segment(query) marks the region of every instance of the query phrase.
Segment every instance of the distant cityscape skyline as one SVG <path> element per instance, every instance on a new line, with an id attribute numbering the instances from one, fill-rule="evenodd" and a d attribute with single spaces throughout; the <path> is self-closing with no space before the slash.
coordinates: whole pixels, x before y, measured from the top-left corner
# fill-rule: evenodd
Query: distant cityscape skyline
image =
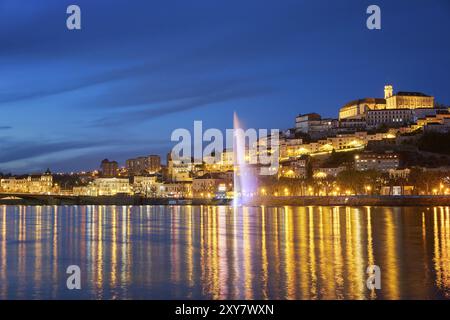
<path id="1" fill-rule="evenodd" d="M 374 32 L 365 28 L 367 1 L 301 3 L 297 1 L 288 1 L 281 6 L 275 2 L 262 4 L 258 1 L 217 3 L 202 1 L 194 3 L 177 2 L 176 6 L 166 3 L 106 1 L 76 1 L 83 11 L 83 30 L 72 32 L 65 29 L 65 9 L 70 1 L 50 1 L 28 4 L 26 8 L 16 2 L 7 0 L 0 5 L 0 109 L 0 172 L 16 174 L 43 171 L 48 167 L 55 171 L 98 170 L 101 159 L 108 158 L 124 165 L 126 159 L 142 155 L 157 154 L 164 160 L 171 147 L 170 134 L 176 128 L 192 129 L 193 120 L 203 120 L 206 126 L 224 130 L 232 127 L 232 115 L 235 110 L 248 128 L 293 128 L 297 114 L 316 112 L 324 116 L 337 118 L 339 109 L 352 100 L 368 97 L 383 97 L 383 85 L 393 84 L 396 90 L 422 92 L 435 97 L 438 103 L 450 104 L 448 72 L 450 68 L 450 44 L 447 39 L 450 29 L 445 16 L 450 7 L 449 1 L 377 1 L 382 10 L 383 28 Z"/>
<path id="2" fill-rule="evenodd" d="M 337 110 L 338 116 L 332 118 L 336 121 L 352 121 L 348 123 L 353 127 L 356 123 L 355 120 L 359 121 L 360 116 L 355 114 L 355 116 L 348 119 L 342 119 L 342 113 L 347 111 L 350 108 L 355 108 L 359 109 L 361 106 L 372 103 L 373 98 L 377 101 L 385 101 L 382 103 L 386 103 L 386 100 L 382 98 L 372 97 L 367 97 L 359 99 L 352 100 Z M 157 165 L 166 163 L 167 154 L 171 152 L 169 147 L 165 153 L 154 155 L 146 154 L 148 155 L 124 155 L 125 159 L 121 159 L 118 163 L 115 159 L 110 159 L 115 164 L 116 168 L 125 168 L 129 167 L 134 165 L 133 162 L 145 159 L 147 157 L 158 157 L 158 163 Z M 389 84 L 384 86 L 385 97 L 387 95 L 405 94 L 409 95 L 412 94 L 423 95 L 428 98 L 428 96 L 421 92 L 395 91 L 393 90 L 393 86 Z M 297 130 L 301 129 L 297 127 L 299 124 L 299 119 L 307 119 L 312 115 L 318 115 L 320 120 L 320 115 L 313 113 L 307 113 L 303 115 L 301 114 L 297 115 L 296 120 L 293 126 L 289 126 L 282 128 L 278 128 L 282 131 L 293 129 Z M 109 159 L 105 158 L 100 164 L 93 168 L 81 168 L 77 170 L 59 170 L 58 173 L 65 173 L 97 171 L 102 168 L 102 164 Z M 313 138 L 318 139 L 327 135 L 327 129 L 324 128 L 322 124 L 319 124 L 317 128 L 319 134 L 318 136 L 312 135 Z M 0 171 L 0 173 L 7 174 L 11 173 L 14 174 L 23 174 L 32 173 L 32 171 L 16 172 L 4 172 Z M 432 108 L 436 102 L 434 102 L 434 97 L 430 96 L 431 104 L 425 108 Z M 323 119 L 321 123 L 325 121 L 326 124 L 330 119 Z M 331 127 L 335 124 L 329 123 L 330 127 Z M 390 90 L 390 93 L 386 93 L 386 90 Z M 45 168 L 39 171 L 44 172 Z M 50 170 L 48 165 L 46 170 Z M 419 112 L 421 115 L 423 112 Z M 407 121 L 413 121 L 411 119 Z M 37 171 L 33 173 L 38 173 Z"/>

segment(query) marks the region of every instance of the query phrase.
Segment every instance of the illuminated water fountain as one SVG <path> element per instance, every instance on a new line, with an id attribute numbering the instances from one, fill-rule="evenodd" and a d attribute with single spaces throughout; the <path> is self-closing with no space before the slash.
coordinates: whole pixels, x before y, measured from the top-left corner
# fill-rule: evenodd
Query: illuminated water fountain
<path id="1" fill-rule="evenodd" d="M 245 205 L 249 201 L 252 196 L 256 195 L 257 187 L 257 180 L 246 159 L 246 150 L 245 131 L 238 118 L 236 113 L 234 113 L 233 120 L 233 151 L 234 173 L 234 189 L 233 204 L 234 206 Z"/>

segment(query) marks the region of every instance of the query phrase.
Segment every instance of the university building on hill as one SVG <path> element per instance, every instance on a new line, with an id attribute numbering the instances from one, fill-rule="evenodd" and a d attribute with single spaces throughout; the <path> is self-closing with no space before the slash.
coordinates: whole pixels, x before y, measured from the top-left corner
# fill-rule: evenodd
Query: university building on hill
<path id="1" fill-rule="evenodd" d="M 392 110 L 398 110 L 404 113 L 408 110 L 417 110 L 434 108 L 434 97 L 418 92 L 398 92 L 394 94 L 392 85 L 386 85 L 384 89 L 384 98 L 366 98 L 357 100 L 350 102 L 340 109 L 339 114 L 339 120 L 349 119 L 358 120 L 366 119 L 370 111 L 371 113 L 378 111 L 381 115 L 383 111 L 387 117 L 395 116 L 395 112 Z M 409 111 L 408 114 L 414 114 L 414 111 Z"/>

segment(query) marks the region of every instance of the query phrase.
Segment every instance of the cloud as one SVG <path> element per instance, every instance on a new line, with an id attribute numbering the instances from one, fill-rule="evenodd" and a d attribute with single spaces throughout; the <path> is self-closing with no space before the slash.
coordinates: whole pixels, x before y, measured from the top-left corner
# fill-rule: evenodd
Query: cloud
<path id="1" fill-rule="evenodd" d="M 262 87 L 234 88 L 214 91 L 203 95 L 197 96 L 187 99 L 181 99 L 181 101 L 171 103 L 161 107 L 144 107 L 136 111 L 119 112 L 103 118 L 95 120 L 88 125 L 96 127 L 102 126 L 105 127 L 116 126 L 119 124 L 142 122 L 150 121 L 171 114 L 186 112 L 190 110 L 207 106 L 212 107 L 214 104 L 243 99 L 258 96 L 270 94 L 274 91 L 273 87 Z"/>
<path id="2" fill-rule="evenodd" d="M 139 65 L 126 68 L 117 69 L 101 73 L 75 80 L 69 81 L 71 80 L 65 81 L 66 85 L 55 86 L 50 89 L 35 90 L 31 92 L 27 92 L 0 94 L 0 104 L 2 104 L 26 100 L 41 98 L 65 93 L 91 87 L 97 85 L 116 81 L 133 75 L 137 76 L 150 70 L 150 66 L 146 65 Z"/>
<path id="3" fill-rule="evenodd" d="M 106 158 L 113 160 L 118 161 L 120 166 L 124 165 L 126 159 L 127 159 L 150 154 L 159 154 L 163 163 L 165 160 L 165 156 L 170 150 L 170 143 L 164 140 L 164 144 L 153 143 L 150 145 L 132 145 L 129 149 L 117 148 L 112 148 L 104 150 L 90 149 L 79 155 L 75 155 L 65 159 L 59 158 L 55 158 L 50 161 L 46 159 L 33 159 L 32 163 L 33 163 L 32 167 L 44 169 L 48 167 L 53 171 L 60 171 L 64 172 L 71 171 L 85 171 L 98 169 L 100 165 L 100 161 Z M 30 164 L 24 167 L 29 168 Z"/>
<path id="4" fill-rule="evenodd" d="M 142 42 L 142 38 L 150 37 L 148 29 L 142 28 L 140 24 L 134 25 L 133 21 L 128 21 L 125 31 L 116 26 L 106 34 L 98 32 L 104 28 L 103 19 L 110 14 L 116 19 L 125 12 L 114 7 L 114 12 L 102 14 L 88 32 L 82 33 L 82 37 L 75 36 L 71 33 L 55 33 L 53 26 L 48 21 L 52 21 L 59 15 L 53 4 L 44 9 L 32 5 L 32 9 L 41 13 L 30 22 L 22 20 L 22 25 L 5 27 L 8 32 L 0 32 L 0 42 L 4 43 L 0 54 L 21 57 L 25 54 L 33 53 L 33 57 L 25 63 L 49 66 L 50 71 L 62 67 L 52 61 L 42 61 L 36 57 L 36 49 L 42 50 L 48 60 L 56 53 L 60 61 L 65 61 L 64 66 L 65 70 L 57 70 L 64 75 L 59 81 L 48 86 L 38 82 L 26 91 L 20 85 L 17 92 L 0 93 L 0 104 L 43 98 L 127 79 L 136 79 L 153 75 L 160 81 L 171 80 L 170 76 L 185 77 L 189 74 L 211 74 L 236 69 L 240 65 L 248 66 L 260 60 L 271 59 L 284 50 L 295 28 L 284 24 L 271 34 L 263 33 L 258 26 L 248 26 L 246 21 L 233 24 L 227 22 L 226 27 L 216 20 L 192 19 L 197 13 L 192 11 L 190 16 L 185 16 L 176 11 L 171 14 L 180 16 L 176 23 L 180 24 L 187 18 L 182 28 L 177 28 L 160 16 L 153 17 L 165 28 L 158 28 L 158 32 L 151 31 L 152 38 L 151 42 Z M 234 16 L 232 7 L 226 6 L 217 12 L 212 5 L 211 12 L 221 19 L 225 19 L 227 14 Z M 131 33 L 134 38 L 118 46 L 117 30 L 128 37 Z M 44 24 L 45 32 L 40 29 L 32 33 L 28 30 L 36 23 Z M 145 10 L 136 5 L 136 14 L 146 16 Z M 139 61 L 130 66 L 123 66 L 124 61 Z M 155 15 L 155 10 L 167 10 L 164 5 L 160 8 L 152 8 L 151 13 Z M 97 46 L 102 43 L 100 52 L 95 51 L 91 45 Z M 113 107 L 117 94 L 112 93 L 111 98 Z M 123 59 L 129 54 L 135 55 L 132 60 Z M 184 85 L 189 87 L 193 82 L 189 79 Z M 197 34 L 200 30 L 203 36 L 196 40 Z M 111 70 L 99 72 L 99 67 Z M 163 42 L 156 43 L 155 36 Z M 74 52 L 78 53 L 76 59 L 72 56 Z M 83 68 L 87 71 L 78 76 Z M 95 72 L 87 77 L 86 72 Z M 178 46 L 182 46 L 183 50 L 178 50 Z M 133 103 L 121 103 L 129 106 Z M 61 41 L 54 41 L 56 36 Z M 192 10 L 192 5 L 186 6 Z M 133 96 L 128 96 L 131 101 Z"/>
<path id="5" fill-rule="evenodd" d="M 14 140 L 10 141 L 2 141 L 0 144 L 1 153 L 0 154 L 0 163 L 2 163 L 20 160 L 51 154 L 57 152 L 73 150 L 87 148 L 100 145 L 100 142 L 90 141 L 75 141 L 55 142 L 19 141 Z"/>
<path id="6" fill-rule="evenodd" d="M 19 140 L 12 138 L 2 137 L 0 141 L 0 161 L 1 169 L 5 170 L 22 171 L 44 169 L 48 167 L 60 169 L 64 168 L 72 170 L 77 169 L 87 169 L 83 166 L 88 164 L 88 168 L 94 166 L 96 168 L 99 161 L 106 157 L 114 158 L 120 160 L 150 153 L 157 153 L 163 150 L 169 150 L 170 141 L 159 139 L 127 139 L 127 138 L 111 140 L 91 140 L 67 141 L 47 141 Z"/>

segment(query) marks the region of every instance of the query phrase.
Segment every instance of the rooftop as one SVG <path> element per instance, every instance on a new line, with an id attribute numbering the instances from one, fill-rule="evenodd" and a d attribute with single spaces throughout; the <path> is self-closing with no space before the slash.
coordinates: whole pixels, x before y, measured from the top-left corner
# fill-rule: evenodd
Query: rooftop
<path id="1" fill-rule="evenodd" d="M 426 97 L 430 97 L 430 96 L 420 92 L 412 92 L 398 91 L 400 92 L 396 92 L 398 93 L 394 95 L 397 96 L 417 96 Z"/>
<path id="2" fill-rule="evenodd" d="M 382 98 L 364 98 L 360 99 L 354 100 L 346 104 L 345 104 L 343 108 L 349 107 L 354 105 L 358 105 L 366 103 L 367 103 L 386 104 L 386 100 Z"/>

